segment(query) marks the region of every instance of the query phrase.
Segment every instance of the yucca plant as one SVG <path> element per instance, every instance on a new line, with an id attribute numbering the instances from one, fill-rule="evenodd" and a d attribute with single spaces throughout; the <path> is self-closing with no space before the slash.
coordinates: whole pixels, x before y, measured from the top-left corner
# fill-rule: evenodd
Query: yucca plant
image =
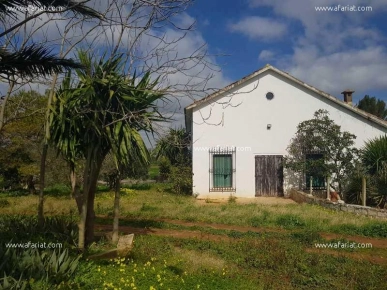
<path id="1" fill-rule="evenodd" d="M 140 78 L 134 73 L 130 78 L 123 74 L 125 64 L 121 56 L 114 56 L 106 60 L 104 55 L 96 61 L 89 55 L 81 51 L 78 56 L 80 62 L 85 69 L 76 70 L 77 78 L 73 86 L 69 75 L 56 95 L 51 112 L 51 141 L 56 147 L 67 159 L 75 162 L 78 157 L 85 158 L 85 163 L 83 189 L 83 197 L 81 207 L 81 220 L 79 226 L 79 248 L 83 249 L 94 240 L 94 201 L 98 176 L 103 162 L 108 153 L 112 154 L 117 167 L 134 162 L 141 166 L 149 163 L 149 153 L 139 131 L 153 132 L 153 123 L 164 121 L 164 117 L 158 112 L 157 101 L 164 98 L 164 94 L 157 89 L 158 79 L 152 80 L 149 72 Z"/>
<path id="2" fill-rule="evenodd" d="M 81 255 L 74 257 L 70 255 L 67 249 L 63 250 L 46 250 L 40 251 L 36 248 L 23 249 L 15 248 L 8 248 L 4 253 L 0 253 L 0 257 L 2 261 L 0 265 L 0 271 L 1 275 L 6 275 L 14 277 L 22 277 L 25 279 L 31 279 L 40 280 L 56 284 L 69 279 L 74 273 L 78 266 Z"/>
<path id="3" fill-rule="evenodd" d="M 156 160 L 159 160 L 164 157 L 168 158 L 172 165 L 182 164 L 189 165 L 190 161 L 189 162 L 190 157 L 189 153 L 190 137 L 184 128 L 176 129 L 170 128 L 168 133 L 157 141 L 156 147 L 153 153 Z"/>
<path id="4" fill-rule="evenodd" d="M 11 239 L 16 240 L 24 240 L 27 238 L 32 241 L 37 241 L 40 239 L 66 242 L 73 246 L 76 246 L 77 238 L 77 223 L 64 217 L 46 217 L 43 228 L 39 226 L 38 221 L 36 217 L 14 216 L 0 217 L 0 242 L 7 242 Z"/>
<path id="5" fill-rule="evenodd" d="M 366 142 L 361 152 L 361 159 L 363 164 L 366 168 L 369 174 L 373 175 L 379 172 L 380 169 L 382 169 L 382 165 L 387 162 L 387 135 L 377 137 Z"/>
<path id="6" fill-rule="evenodd" d="M 4 277 L 0 279 L 0 290 L 21 290 L 30 289 L 28 281 L 22 279 L 22 275 L 18 280 L 10 276 L 4 275 Z"/>
<path id="7" fill-rule="evenodd" d="M 363 149 L 361 151 L 361 160 L 367 172 L 376 184 L 377 192 L 375 196 L 378 201 L 378 207 L 384 208 L 387 201 L 387 134 L 373 139 L 366 142 Z"/>

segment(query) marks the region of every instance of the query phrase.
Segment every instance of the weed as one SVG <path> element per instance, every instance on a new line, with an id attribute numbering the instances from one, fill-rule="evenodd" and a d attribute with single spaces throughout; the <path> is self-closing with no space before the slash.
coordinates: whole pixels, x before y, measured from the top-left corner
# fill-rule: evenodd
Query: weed
<path id="1" fill-rule="evenodd" d="M 291 233 L 291 237 L 293 238 L 303 245 L 308 246 L 313 246 L 317 241 L 321 240 L 321 237 L 318 233 L 318 232 L 310 230 L 306 230 L 304 231 Z"/>
<path id="2" fill-rule="evenodd" d="M 158 210 L 158 207 L 153 206 L 149 205 L 148 205 L 145 203 L 144 202 L 140 210 L 143 211 L 149 211 L 153 212 Z"/>
<path id="3" fill-rule="evenodd" d="M 306 223 L 299 217 L 295 215 L 289 214 L 279 216 L 276 220 L 276 225 L 280 226 L 286 229 L 290 229 L 301 228 L 305 227 Z"/>
<path id="4" fill-rule="evenodd" d="M 7 199 L 3 198 L 0 198 L 0 208 L 4 208 L 9 206 L 10 204 L 10 203 Z"/>
<path id="5" fill-rule="evenodd" d="M 235 196 L 231 195 L 230 195 L 228 199 L 228 203 L 236 203 L 237 198 Z"/>

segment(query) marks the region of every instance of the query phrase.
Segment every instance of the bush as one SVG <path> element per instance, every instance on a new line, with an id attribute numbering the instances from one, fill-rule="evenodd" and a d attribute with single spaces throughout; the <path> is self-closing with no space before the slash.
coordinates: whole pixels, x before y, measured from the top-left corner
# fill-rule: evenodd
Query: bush
<path id="1" fill-rule="evenodd" d="M 2 216 L 0 219 L 0 242 L 5 243 L 12 239 L 13 241 L 28 240 L 32 242 L 51 241 L 59 241 L 67 243 L 72 246 L 76 246 L 78 238 L 78 228 L 76 222 L 62 217 L 46 217 L 45 222 L 43 227 L 39 227 L 37 217 L 11 216 Z"/>
<path id="2" fill-rule="evenodd" d="M 164 157 L 162 157 L 159 162 L 159 166 L 160 178 L 162 180 L 159 180 L 163 182 L 167 180 L 168 180 L 169 177 L 171 173 L 171 163 L 168 158 Z"/>
<path id="3" fill-rule="evenodd" d="M 169 179 L 172 185 L 172 189 L 174 193 L 181 194 L 192 194 L 192 169 L 189 167 L 173 167 Z"/>
<path id="4" fill-rule="evenodd" d="M 63 250 L 45 250 L 41 252 L 36 248 L 21 249 L 15 248 L 8 248 L 6 252 L 0 253 L 2 263 L 0 266 L 0 272 L 10 276 L 17 277 L 23 276 L 24 279 L 44 280 L 56 284 L 69 279 L 75 272 L 78 266 L 81 255 L 74 257 L 70 256 L 67 249 Z"/>

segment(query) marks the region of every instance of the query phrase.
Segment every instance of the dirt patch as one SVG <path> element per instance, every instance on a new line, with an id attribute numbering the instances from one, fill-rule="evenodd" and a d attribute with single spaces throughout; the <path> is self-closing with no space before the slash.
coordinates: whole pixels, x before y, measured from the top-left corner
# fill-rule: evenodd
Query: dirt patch
<path id="1" fill-rule="evenodd" d="M 223 230 L 234 231 L 244 233 L 250 232 L 259 233 L 290 233 L 302 231 L 303 230 L 289 230 L 278 228 L 266 228 L 268 227 L 261 228 L 249 226 L 244 226 L 221 224 L 201 222 L 192 222 L 180 220 L 164 219 L 155 219 L 156 222 L 164 222 L 170 224 L 188 227 L 196 227 L 209 228 L 217 230 Z M 170 235 L 179 238 L 182 232 L 183 238 L 200 238 L 205 236 L 210 237 L 211 240 L 216 240 L 216 237 L 221 237 L 218 235 L 203 233 L 199 230 L 195 231 L 185 230 L 172 230 L 152 228 L 144 228 L 124 226 L 120 226 L 120 231 L 127 233 L 143 234 Z M 387 249 L 387 239 L 383 239 L 360 236 L 355 236 L 330 233 L 319 233 L 320 236 L 327 241 L 332 240 L 347 240 L 359 243 L 371 243 L 373 248 L 378 248 Z M 111 225 L 97 225 L 95 228 L 103 230 L 104 227 L 111 228 Z M 121 218 L 121 220 L 136 221 L 136 219 Z M 107 218 L 102 216 L 97 216 L 100 218 Z M 127 231 L 132 230 L 132 233 Z"/>
<path id="2" fill-rule="evenodd" d="M 232 242 L 240 239 L 235 238 L 224 235 L 219 235 L 201 232 L 200 230 L 177 230 L 169 229 L 145 228 L 126 226 L 120 226 L 120 232 L 126 234 L 134 233 L 136 235 L 152 235 L 164 237 L 171 237 L 183 239 L 193 239 L 206 240 L 216 242 Z M 212 224 L 201 222 L 191 222 L 178 220 L 162 219 L 156 220 L 157 221 L 189 227 L 201 227 L 214 229 L 235 231 L 243 233 L 250 232 L 264 233 L 266 232 L 289 233 L 296 232 L 299 230 L 292 230 L 264 228 L 260 228 L 219 224 Z M 380 256 L 380 250 L 375 252 L 359 253 L 332 250 L 328 249 L 309 248 L 305 250 L 310 253 L 329 254 L 337 257 L 342 256 L 358 260 L 368 261 L 376 264 L 387 265 L 387 257 Z M 347 240 L 359 243 L 371 243 L 373 248 L 383 249 L 387 249 L 387 239 L 370 238 L 359 236 L 352 236 L 329 233 L 319 233 L 322 238 L 328 241 L 331 240 Z M 104 233 L 112 231 L 112 225 L 95 225 L 96 235 L 103 235 Z"/>
<path id="3" fill-rule="evenodd" d="M 263 233 L 268 232 L 274 232 L 279 233 L 288 232 L 290 231 L 278 228 L 260 228 L 248 226 L 229 225 L 223 224 L 208 223 L 202 222 L 190 222 L 178 220 L 162 219 L 158 221 L 169 223 L 171 224 L 184 226 L 189 227 L 205 227 L 220 230 L 225 230 L 236 231 L 244 233 L 249 232 Z"/>
<path id="4" fill-rule="evenodd" d="M 235 201 L 238 204 L 253 204 L 272 205 L 296 204 L 296 202 L 289 198 L 277 197 L 256 197 L 252 198 L 236 198 Z M 229 202 L 229 198 L 225 198 L 223 199 L 198 199 L 197 198 L 196 203 L 200 205 L 212 205 L 225 204 Z"/>
<path id="5" fill-rule="evenodd" d="M 150 228 L 140 228 L 125 226 L 120 226 L 119 230 L 123 233 L 128 234 L 132 233 L 136 235 L 151 235 L 171 237 L 177 238 L 188 239 L 195 239 L 214 241 L 225 241 L 236 240 L 230 238 L 226 236 L 216 235 L 205 233 L 199 231 L 179 230 L 162 229 Z M 112 232 L 112 225 L 96 225 L 94 229 L 98 232 Z"/>

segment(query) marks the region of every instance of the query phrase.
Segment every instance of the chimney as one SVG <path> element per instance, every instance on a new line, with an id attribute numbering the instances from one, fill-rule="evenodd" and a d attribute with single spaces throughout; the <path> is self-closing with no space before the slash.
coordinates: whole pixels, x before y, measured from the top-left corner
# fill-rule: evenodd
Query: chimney
<path id="1" fill-rule="evenodd" d="M 352 107 L 352 95 L 354 92 L 353 90 L 347 89 L 340 93 L 343 94 L 344 98 L 344 102 L 347 104 L 351 105 Z"/>

